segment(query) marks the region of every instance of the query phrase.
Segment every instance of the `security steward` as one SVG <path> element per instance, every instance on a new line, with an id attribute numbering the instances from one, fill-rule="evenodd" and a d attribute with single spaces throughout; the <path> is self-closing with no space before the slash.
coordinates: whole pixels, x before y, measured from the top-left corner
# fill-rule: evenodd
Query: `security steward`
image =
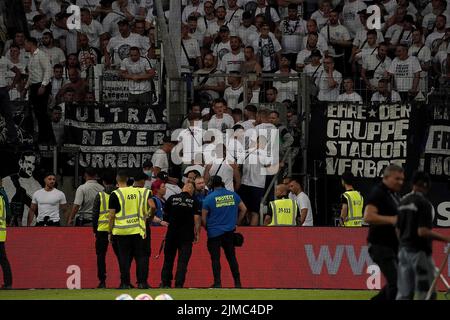
<path id="1" fill-rule="evenodd" d="M 102 179 L 103 181 L 104 191 L 99 192 L 94 200 L 92 217 L 93 221 L 93 229 L 96 239 L 95 245 L 97 258 L 97 274 L 99 281 L 97 288 L 106 288 L 106 256 L 109 244 L 108 240 L 109 222 L 109 199 L 112 192 L 117 189 L 116 186 L 115 175 L 111 172 L 106 172 Z M 113 236 L 112 241 L 112 247 L 119 263 L 119 252 L 116 239 Z"/>
<path id="2" fill-rule="evenodd" d="M 264 225 L 269 226 L 293 226 L 300 225 L 300 217 L 298 213 L 298 208 L 297 204 L 295 200 L 289 199 L 288 194 L 288 188 L 285 184 L 280 184 L 275 187 L 275 194 L 276 200 L 270 202 L 268 211 L 265 217 L 264 221 Z"/>
<path id="3" fill-rule="evenodd" d="M 234 231 L 237 224 L 241 224 L 247 209 L 239 195 L 226 189 L 221 177 L 216 175 L 212 179 L 212 187 L 213 191 L 204 199 L 202 206 L 202 224 L 207 231 L 208 239 L 207 244 L 211 259 L 214 281 L 213 288 L 222 288 L 221 279 L 220 248 L 223 248 L 226 257 L 231 270 L 236 288 L 242 288 L 241 284 L 239 268 L 235 253 L 234 236 Z"/>
<path id="4" fill-rule="evenodd" d="M 397 276 L 398 262 L 397 258 L 398 248 L 398 241 L 394 226 L 396 225 L 398 213 L 398 207 L 400 200 L 398 194 L 402 189 L 404 178 L 404 169 L 396 164 L 392 164 L 384 169 L 382 182 L 374 187 L 367 199 L 367 203 L 364 212 L 364 220 L 369 224 L 368 239 L 368 251 L 371 258 L 379 267 L 386 280 L 386 285 L 371 299 L 380 301 L 389 300 L 395 300 L 397 293 Z"/>
<path id="5" fill-rule="evenodd" d="M 363 214 L 364 200 L 361 194 L 353 188 L 354 175 L 350 172 L 344 172 L 341 178 L 341 182 L 346 191 L 342 194 L 341 198 L 341 202 L 342 206 L 341 209 L 340 221 L 340 225 L 346 227 L 361 227 L 363 223 Z"/>
<path id="6" fill-rule="evenodd" d="M 118 172 L 116 179 L 119 188 L 111 193 L 109 201 L 109 241 L 112 242 L 113 235 L 117 240 L 119 251 L 121 282 L 119 289 L 131 289 L 130 276 L 130 268 L 131 264 L 130 257 L 134 258 L 136 262 L 136 269 L 138 288 L 142 289 L 146 287 L 145 254 L 144 242 L 142 240 L 146 238 L 145 220 L 148 214 L 142 206 L 142 195 L 140 189 L 128 186 L 127 182 L 129 177 L 125 169 Z"/>
<path id="7" fill-rule="evenodd" d="M 149 273 L 149 263 L 151 252 L 151 231 L 150 226 L 153 222 L 158 223 L 162 226 L 168 226 L 167 222 L 163 221 L 154 215 L 155 213 L 151 208 L 149 203 L 152 196 L 152 191 L 144 186 L 147 179 L 147 175 L 141 172 L 134 176 L 134 180 L 133 187 L 138 189 L 140 191 L 142 198 L 142 204 L 143 216 L 145 212 L 149 212 L 145 220 L 146 236 L 143 240 L 142 238 L 143 243 L 144 253 L 144 273 L 143 278 L 146 281 L 141 283 L 141 289 L 151 288 L 150 287 L 147 281 Z"/>
<path id="8" fill-rule="evenodd" d="M 178 251 L 177 271 L 175 277 L 175 288 L 182 288 L 185 281 L 188 265 L 192 252 L 193 243 L 198 243 L 200 235 L 201 217 L 198 207 L 198 203 L 194 197 L 195 187 L 192 181 L 187 181 L 180 194 L 170 196 L 166 202 L 164 210 L 165 212 L 164 217 L 169 223 L 168 229 L 166 235 L 166 239 L 164 251 L 164 262 L 161 274 L 161 283 L 160 287 L 165 288 L 170 288 L 172 283 L 173 275 L 172 273 L 175 257 Z"/>
<path id="9" fill-rule="evenodd" d="M 5 245 L 6 239 L 7 215 L 9 204 L 6 197 L 4 196 L 2 191 L 0 198 L 0 265 L 2 269 L 3 275 L 4 283 L 1 288 L 4 290 L 12 288 L 12 274 L 10 264 L 7 257 L 6 252 Z M 0 187 L 1 185 L 1 178 L 0 180 Z"/>

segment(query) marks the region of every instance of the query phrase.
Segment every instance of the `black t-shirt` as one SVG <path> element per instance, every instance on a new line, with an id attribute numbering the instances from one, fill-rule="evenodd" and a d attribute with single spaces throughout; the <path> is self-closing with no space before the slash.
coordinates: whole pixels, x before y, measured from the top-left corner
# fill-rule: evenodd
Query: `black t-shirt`
<path id="1" fill-rule="evenodd" d="M 121 208 L 121 206 L 119 200 L 117 196 L 114 192 L 112 192 L 109 199 L 109 209 L 115 209 L 116 213 L 120 212 Z"/>
<path id="2" fill-rule="evenodd" d="M 432 240 L 423 238 L 418 235 L 418 228 L 421 227 L 432 229 L 433 219 L 433 207 L 429 201 L 420 193 L 412 192 L 404 197 L 401 201 L 398 209 L 399 213 L 398 217 L 397 226 L 400 232 L 400 246 L 403 247 L 418 251 L 424 251 L 430 256 L 432 252 Z"/>
<path id="3" fill-rule="evenodd" d="M 194 231 L 194 215 L 200 215 L 198 209 L 198 203 L 188 192 L 183 192 L 179 194 L 173 195 L 167 199 L 164 209 L 164 218 L 169 224 L 166 236 L 169 239 L 177 239 L 183 241 L 193 241 L 195 236 Z"/>
<path id="4" fill-rule="evenodd" d="M 368 198 L 366 204 L 375 206 L 378 210 L 378 214 L 384 216 L 395 216 L 399 213 L 397 209 L 400 200 L 398 195 L 389 190 L 385 184 L 381 183 L 373 189 Z M 396 250 L 398 249 L 398 240 L 395 231 L 395 227 L 392 225 L 369 225 L 368 242 L 371 244 L 381 245 L 390 247 Z"/>

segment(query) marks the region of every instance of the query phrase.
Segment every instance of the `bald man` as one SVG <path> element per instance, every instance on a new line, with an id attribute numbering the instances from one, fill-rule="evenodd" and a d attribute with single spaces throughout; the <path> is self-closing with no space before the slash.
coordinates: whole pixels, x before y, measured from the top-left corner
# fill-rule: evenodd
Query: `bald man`
<path id="1" fill-rule="evenodd" d="M 276 186 L 275 191 L 276 200 L 270 202 L 268 211 L 265 216 L 264 225 L 269 226 L 293 226 L 300 225 L 300 217 L 298 213 L 298 208 L 297 204 L 295 200 L 289 199 L 288 195 L 289 191 L 288 187 L 284 184 L 280 184 Z"/>

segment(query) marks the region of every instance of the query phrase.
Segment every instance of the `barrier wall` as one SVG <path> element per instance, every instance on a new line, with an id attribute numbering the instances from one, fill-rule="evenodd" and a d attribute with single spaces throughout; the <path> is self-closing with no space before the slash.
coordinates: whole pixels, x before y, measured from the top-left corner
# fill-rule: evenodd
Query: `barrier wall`
<path id="1" fill-rule="evenodd" d="M 367 252 L 366 238 L 367 228 L 354 230 L 339 228 L 323 228 L 243 227 L 238 229 L 245 237 L 245 245 L 237 250 L 243 286 L 257 288 L 310 288 L 333 289 L 368 289 L 367 282 L 374 283 L 370 278 L 367 268 L 372 263 Z M 98 285 L 94 242 L 95 238 L 91 228 L 37 228 L 8 228 L 6 248 L 13 272 L 13 287 L 18 288 L 65 288 L 76 283 L 78 271 L 81 277 L 81 288 L 93 288 Z M 206 246 L 206 234 L 203 230 L 200 243 L 194 245 L 186 281 L 186 287 L 209 287 L 212 283 L 212 274 L 209 256 Z M 160 284 L 160 274 L 163 261 L 163 255 L 158 259 L 153 258 L 158 251 L 165 232 L 163 227 L 154 227 L 152 231 L 152 252 L 149 283 L 153 288 Z M 116 259 L 110 247 L 107 257 L 107 286 L 115 288 L 119 285 L 119 273 Z M 234 285 L 227 263 L 222 253 L 222 283 L 225 288 Z M 435 242 L 433 255 L 436 265 L 440 265 L 444 256 L 444 244 Z M 447 263 L 443 273 L 445 277 L 450 277 L 450 268 Z M 133 262 L 132 271 L 132 281 L 135 282 L 135 270 Z M 440 228 L 440 232 L 450 235 L 450 230 Z M 440 282 L 438 289 L 445 289 Z"/>

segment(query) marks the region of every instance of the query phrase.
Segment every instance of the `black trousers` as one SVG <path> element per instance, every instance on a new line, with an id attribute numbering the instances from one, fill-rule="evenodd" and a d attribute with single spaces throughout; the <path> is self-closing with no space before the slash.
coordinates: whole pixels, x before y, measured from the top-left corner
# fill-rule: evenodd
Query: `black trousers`
<path id="1" fill-rule="evenodd" d="M 39 131 L 38 138 L 37 142 L 47 144 L 54 144 L 55 140 L 48 110 L 48 106 L 49 96 L 51 92 L 51 89 L 49 85 L 45 88 L 45 93 L 41 95 L 38 95 L 38 91 L 41 85 L 40 83 L 30 85 L 29 98 L 30 102 L 35 114 L 38 124 Z M 31 130 L 30 132 L 33 132 L 33 124 L 31 114 L 27 123 Z"/>
<path id="2" fill-rule="evenodd" d="M 397 293 L 397 277 L 398 263 L 397 252 L 393 248 L 385 246 L 369 244 L 368 252 L 373 261 L 380 267 L 381 272 L 384 276 L 386 280 L 386 284 L 380 291 L 377 295 L 372 298 L 372 300 L 378 300 L 382 301 L 387 300 L 395 300 Z"/>
<path id="3" fill-rule="evenodd" d="M 175 279 L 175 287 L 183 287 L 185 281 L 187 270 L 188 265 L 192 252 L 192 241 L 183 241 L 179 239 L 172 239 L 168 238 L 170 239 L 166 239 L 164 250 L 164 262 L 161 274 L 161 280 L 162 284 L 166 286 L 170 286 L 173 278 L 173 267 L 176 254 L 178 253 L 177 269 Z"/>
<path id="4" fill-rule="evenodd" d="M 130 273 L 131 261 L 133 257 L 136 263 L 136 267 L 137 283 L 146 283 L 147 279 L 145 277 L 145 263 L 144 242 L 142 238 L 138 233 L 134 235 L 116 235 L 118 245 L 119 253 L 119 262 L 121 277 L 121 283 L 125 285 L 131 285 L 130 280 Z"/>
<path id="5" fill-rule="evenodd" d="M 12 107 L 9 96 L 9 93 L 6 87 L 0 87 L 0 113 L 5 119 L 7 131 L 7 134 L 8 142 L 16 142 L 17 138 L 17 131 L 15 126 L 14 123 L 12 111 Z"/>
<path id="6" fill-rule="evenodd" d="M 233 239 L 233 231 L 224 234 L 218 237 L 208 238 L 207 244 L 208 250 L 210 254 L 214 279 L 214 284 L 221 284 L 221 275 L 220 252 L 220 248 L 222 247 L 224 251 L 227 260 L 232 274 L 235 282 L 240 282 L 240 277 L 239 266 L 236 257 L 235 253 L 235 249 Z"/>
<path id="7" fill-rule="evenodd" d="M 106 256 L 109 244 L 108 236 L 108 232 L 104 231 L 96 231 L 96 239 L 95 246 L 97 258 L 97 275 L 100 282 L 104 282 L 106 279 Z M 118 245 L 115 237 L 113 237 L 112 242 L 112 247 L 115 254 L 120 267 L 119 252 Z"/>
<path id="8" fill-rule="evenodd" d="M 142 283 L 146 284 L 149 274 L 149 264 L 151 253 L 151 234 L 150 223 L 146 223 L 146 233 L 147 235 L 145 239 L 141 239 L 143 243 L 143 259 L 142 257 L 143 263 L 143 271 L 142 278 L 144 279 Z M 136 274 L 136 275 L 138 279 L 138 275 Z"/>
<path id="9" fill-rule="evenodd" d="M 38 227 L 45 226 L 55 226 L 59 227 L 60 225 L 60 221 L 52 222 L 54 221 L 48 220 L 50 221 L 46 221 L 36 222 L 36 226 L 40 226 Z"/>
<path id="10" fill-rule="evenodd" d="M 9 262 L 7 258 L 5 247 L 5 242 L 0 242 L 0 265 L 2 269 L 3 273 L 4 285 L 7 286 L 12 286 L 12 275 L 11 268 Z"/>

